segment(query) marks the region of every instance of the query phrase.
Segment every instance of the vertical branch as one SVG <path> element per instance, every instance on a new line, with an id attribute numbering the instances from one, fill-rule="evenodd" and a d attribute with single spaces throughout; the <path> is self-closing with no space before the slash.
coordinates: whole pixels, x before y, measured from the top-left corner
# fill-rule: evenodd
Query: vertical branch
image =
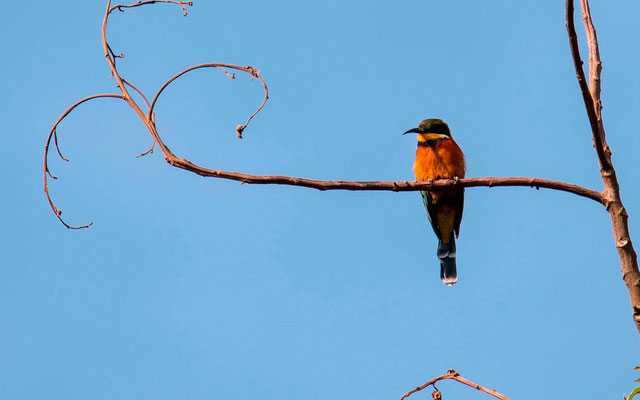
<path id="1" fill-rule="evenodd" d="M 115 10 L 123 11 L 123 8 L 135 7 L 147 4 L 152 4 L 157 2 L 170 3 L 174 3 L 182 6 L 186 14 L 186 7 L 181 3 L 189 4 L 186 2 L 178 2 L 167 0 L 148 1 L 135 3 L 131 5 L 121 5 L 111 6 L 111 0 L 108 0 L 105 15 L 103 20 L 101 37 L 103 46 L 104 54 L 113 75 L 117 82 L 117 84 L 122 93 L 123 98 L 140 118 L 154 138 L 154 143 L 157 143 L 165 157 L 174 156 L 165 144 L 159 138 L 152 115 L 147 116 L 131 96 L 128 91 L 124 81 L 116 67 L 115 62 L 115 57 L 112 58 L 112 52 L 108 43 L 106 34 L 108 19 L 111 12 Z"/>
<path id="2" fill-rule="evenodd" d="M 601 78 L 602 64 L 600 58 L 597 35 L 591 16 L 588 0 L 581 0 L 582 17 L 585 28 L 589 50 L 589 87 L 591 95 L 595 103 L 595 111 L 598 118 L 601 122 L 601 117 L 602 103 L 600 99 L 601 93 Z"/>
<path id="3" fill-rule="evenodd" d="M 595 110 L 594 99 L 591 93 L 582 67 L 583 63 L 581 59 L 576 31 L 575 29 L 573 0 L 566 0 L 566 23 L 574 65 L 576 72 L 576 77 L 580 86 L 581 92 L 589 120 L 593 136 L 593 143 L 597 153 L 601 171 L 605 170 L 609 171 L 613 170 L 610 159 L 610 151 L 608 158 L 604 148 L 604 131 L 599 117 Z M 599 79 L 599 71 L 598 73 L 598 81 Z"/>
<path id="4" fill-rule="evenodd" d="M 590 73 L 589 86 L 587 83 L 579 50 L 574 21 L 574 9 L 573 0 L 566 0 L 566 23 L 576 74 L 592 130 L 594 146 L 597 152 L 604 189 L 602 193 L 605 201 L 605 205 L 611 217 L 615 243 L 621 263 L 622 276 L 628 290 L 632 308 L 632 315 L 638 331 L 640 334 L 640 272 L 638 268 L 637 256 L 631 241 L 628 224 L 628 215 L 620 197 L 620 189 L 615 170 L 612 163 L 610 149 L 607 143 L 601 112 L 602 106 L 600 95 L 601 91 L 601 65 L 598 42 L 595 28 L 591 17 L 588 0 L 581 0 L 583 19 L 588 40 Z"/>

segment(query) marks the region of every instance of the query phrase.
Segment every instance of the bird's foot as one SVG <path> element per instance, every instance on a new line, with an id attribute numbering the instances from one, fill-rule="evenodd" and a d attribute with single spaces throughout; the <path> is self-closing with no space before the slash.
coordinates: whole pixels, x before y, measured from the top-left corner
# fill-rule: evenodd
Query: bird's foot
<path id="1" fill-rule="evenodd" d="M 460 178 L 458 176 L 454 176 L 453 179 L 456 184 L 458 184 L 460 182 Z"/>

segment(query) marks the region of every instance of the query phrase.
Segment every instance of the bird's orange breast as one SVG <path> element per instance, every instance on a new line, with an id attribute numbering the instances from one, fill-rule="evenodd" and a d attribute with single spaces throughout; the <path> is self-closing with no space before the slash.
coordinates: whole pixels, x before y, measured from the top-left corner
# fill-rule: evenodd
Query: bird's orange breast
<path id="1" fill-rule="evenodd" d="M 466 166 L 463 152 L 454 140 L 450 138 L 444 138 L 429 146 L 423 146 L 419 145 L 416 152 L 416 156 L 414 164 L 414 172 L 416 179 L 422 181 L 456 177 L 460 178 L 464 178 L 466 170 Z"/>

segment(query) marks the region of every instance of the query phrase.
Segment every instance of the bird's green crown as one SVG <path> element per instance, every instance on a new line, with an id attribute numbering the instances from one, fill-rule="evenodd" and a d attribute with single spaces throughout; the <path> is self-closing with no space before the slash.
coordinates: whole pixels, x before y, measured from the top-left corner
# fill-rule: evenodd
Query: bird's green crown
<path id="1" fill-rule="evenodd" d="M 443 120 L 439 119 L 431 118 L 433 119 L 425 119 L 419 124 L 418 129 L 423 133 L 433 133 L 446 135 L 451 136 L 450 130 L 447 124 Z"/>

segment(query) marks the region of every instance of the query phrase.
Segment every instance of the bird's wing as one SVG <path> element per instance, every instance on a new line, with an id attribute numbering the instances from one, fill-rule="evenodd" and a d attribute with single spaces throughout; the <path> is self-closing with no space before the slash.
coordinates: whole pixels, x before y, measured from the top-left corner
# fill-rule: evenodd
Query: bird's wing
<path id="1" fill-rule="evenodd" d="M 438 238 L 440 238 L 439 228 L 436 223 L 437 219 L 436 217 L 437 211 L 437 205 L 433 203 L 429 192 L 425 191 L 420 191 L 424 205 L 426 209 L 428 218 L 435 233 Z M 460 223 L 458 220 L 458 227 Z"/>
<path id="2" fill-rule="evenodd" d="M 460 228 L 463 213 L 464 201 L 464 187 L 456 192 L 455 196 L 456 208 L 456 213 L 454 221 L 454 229 L 457 238 L 459 236 Z"/>

